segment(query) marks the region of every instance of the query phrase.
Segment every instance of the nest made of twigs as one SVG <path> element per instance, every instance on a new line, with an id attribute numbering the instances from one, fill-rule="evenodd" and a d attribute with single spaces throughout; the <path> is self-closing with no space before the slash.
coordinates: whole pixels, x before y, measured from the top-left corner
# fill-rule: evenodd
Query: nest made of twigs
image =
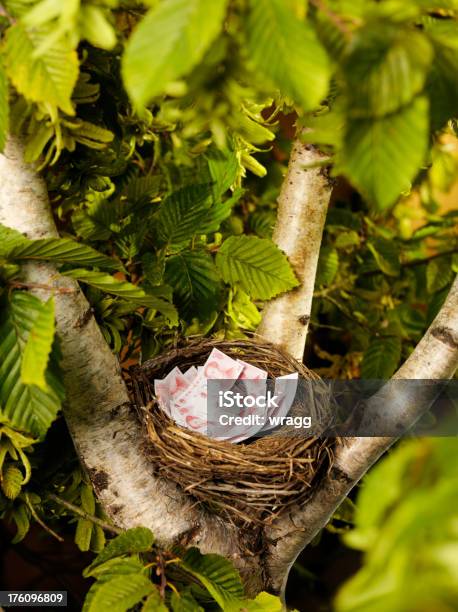
<path id="1" fill-rule="evenodd" d="M 270 379 L 294 372 L 304 379 L 319 380 L 319 377 L 285 352 L 271 344 L 253 339 L 232 341 L 208 340 L 193 342 L 181 348 L 174 349 L 133 369 L 132 374 L 132 386 L 135 404 L 147 434 L 145 449 L 157 475 L 174 482 L 198 501 L 219 512 L 234 522 L 267 523 L 294 504 L 304 503 L 309 497 L 320 477 L 331 465 L 334 440 L 318 439 L 320 437 L 277 433 L 239 444 L 216 440 L 180 427 L 161 410 L 154 395 L 154 378 L 162 378 L 176 366 L 183 369 L 204 364 L 212 349 L 217 348 L 234 358 L 239 358 L 267 371 Z"/>

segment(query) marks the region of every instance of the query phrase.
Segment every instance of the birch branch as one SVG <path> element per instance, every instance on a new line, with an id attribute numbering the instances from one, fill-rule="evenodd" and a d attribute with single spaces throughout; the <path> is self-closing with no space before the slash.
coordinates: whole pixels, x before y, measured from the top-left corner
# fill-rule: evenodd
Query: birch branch
<path id="1" fill-rule="evenodd" d="M 56 328 L 60 338 L 63 357 L 62 367 L 66 394 L 64 414 L 79 456 L 108 515 L 115 525 L 125 528 L 141 525 L 151 528 L 160 546 L 168 548 L 177 543 L 199 546 L 203 552 L 215 552 L 234 560 L 246 581 L 248 591 L 252 593 L 262 590 L 261 574 L 257 557 L 247 558 L 240 553 L 238 533 L 235 528 L 222 522 L 216 515 L 205 514 L 196 507 L 191 498 L 180 492 L 175 485 L 153 477 L 151 466 L 142 452 L 142 436 L 139 425 L 130 408 L 130 402 L 117 360 L 104 340 L 87 301 L 76 282 L 59 275 L 55 266 L 47 263 L 33 262 L 22 266 L 24 284 L 33 288 L 33 292 L 44 300 L 53 293 L 56 307 Z M 34 167 L 24 162 L 22 145 L 16 138 L 10 138 L 5 151 L 0 157 L 0 222 L 23 233 L 32 239 L 58 236 L 49 201 L 45 183 L 37 174 Z"/>
<path id="2" fill-rule="evenodd" d="M 289 570 L 300 552 L 327 523 L 336 509 L 366 472 L 397 439 L 393 437 L 358 437 L 339 447 L 332 470 L 311 499 L 304 507 L 297 507 L 284 517 L 280 517 L 267 536 L 270 541 L 267 563 L 275 591 L 281 592 L 285 585 Z M 414 351 L 393 378 L 409 380 L 421 379 L 430 380 L 450 379 L 458 368 L 458 276 L 440 312 Z M 410 427 L 428 410 L 429 404 L 422 395 L 421 386 L 414 386 L 410 396 L 394 397 L 390 409 L 401 432 Z"/>
<path id="3" fill-rule="evenodd" d="M 325 169 L 320 167 L 324 156 L 314 147 L 303 144 L 298 138 L 294 143 L 287 173 L 283 183 L 278 202 L 277 221 L 273 236 L 274 241 L 287 255 L 300 282 L 299 287 L 273 300 L 265 306 L 262 321 L 257 331 L 259 335 L 285 349 L 298 360 L 302 362 L 310 317 L 315 279 L 325 220 L 331 194 L 331 182 Z"/>

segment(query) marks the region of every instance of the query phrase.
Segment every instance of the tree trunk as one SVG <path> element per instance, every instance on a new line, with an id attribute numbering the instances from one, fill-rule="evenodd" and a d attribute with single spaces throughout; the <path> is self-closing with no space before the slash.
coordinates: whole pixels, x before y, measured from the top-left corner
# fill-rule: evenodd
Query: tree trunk
<path id="1" fill-rule="evenodd" d="M 119 526 L 125 528 L 141 525 L 151 528 L 161 546 L 168 548 L 177 543 L 199 546 L 203 552 L 216 552 L 232 560 L 241 572 L 250 596 L 264 589 L 274 593 L 282 593 L 291 565 L 299 552 L 324 525 L 348 492 L 380 455 L 393 443 L 394 439 L 354 439 L 338 452 L 334 467 L 309 503 L 290 512 L 264 530 L 250 529 L 242 532 L 213 514 L 199 510 L 188 497 L 172 484 L 156 478 L 141 451 L 142 434 L 138 423 L 130 408 L 128 395 L 116 359 L 105 342 L 84 296 L 75 282 L 59 275 L 53 264 L 31 263 L 23 266 L 24 281 L 60 288 L 73 289 L 71 293 L 55 293 L 57 331 L 61 340 L 66 398 L 64 413 L 78 453 L 109 516 Z M 266 309 L 262 326 L 265 335 L 272 338 L 298 356 L 302 355 L 308 322 L 298 324 L 299 316 L 309 316 L 316 264 L 329 194 L 329 184 L 317 168 L 306 170 L 301 166 L 320 155 L 296 143 L 286 181 L 293 180 L 282 191 L 276 237 L 286 241 L 288 224 L 293 227 L 295 210 L 302 222 L 294 228 L 294 242 L 307 263 L 301 276 L 306 287 L 280 299 Z M 57 235 L 45 185 L 33 168 L 24 163 L 22 145 L 15 139 L 10 139 L 5 154 L 0 156 L 0 222 L 33 238 Z M 423 340 L 396 376 L 403 378 L 446 378 L 456 370 L 458 355 L 458 287 L 456 282 L 447 302 Z M 300 239 L 300 228 L 307 228 L 309 216 L 303 211 L 318 205 L 306 243 L 313 240 L 305 250 Z M 408 411 L 398 402 L 396 407 L 403 425 L 413 422 L 420 416 L 420 409 Z M 299 275 L 300 257 L 296 258 L 292 249 L 289 253 Z M 50 291 L 34 290 L 41 298 L 46 299 Z M 293 332 L 288 331 L 291 321 Z"/>

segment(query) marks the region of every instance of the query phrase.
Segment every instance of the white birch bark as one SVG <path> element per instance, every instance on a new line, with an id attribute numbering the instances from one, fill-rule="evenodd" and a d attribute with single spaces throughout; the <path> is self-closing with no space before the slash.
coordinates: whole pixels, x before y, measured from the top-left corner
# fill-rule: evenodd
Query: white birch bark
<path id="1" fill-rule="evenodd" d="M 302 361 L 310 317 L 315 279 L 324 225 L 332 189 L 331 182 L 326 169 L 320 166 L 324 156 L 312 146 L 304 144 L 298 139 L 294 143 L 288 168 L 278 201 L 278 214 L 273 239 L 277 246 L 286 253 L 300 282 L 297 288 L 269 302 L 264 309 L 262 321 L 257 331 L 263 338 L 287 350 L 298 360 Z"/>
<path id="2" fill-rule="evenodd" d="M 262 588 L 259 566 L 256 557 L 245 557 L 240 553 L 238 537 L 234 527 L 225 523 L 215 515 L 206 515 L 200 511 L 189 497 L 178 491 L 177 487 L 153 476 L 151 467 L 141 449 L 143 439 L 137 419 L 130 409 L 128 393 L 122 378 L 118 362 L 106 343 L 97 324 L 86 299 L 75 281 L 59 275 L 55 266 L 47 263 L 32 262 L 23 266 L 23 280 L 27 283 L 37 283 L 56 288 L 74 289 L 71 293 L 54 292 L 57 331 L 61 340 L 63 359 L 62 367 L 66 392 L 64 414 L 80 459 L 90 476 L 98 496 L 108 514 L 116 525 L 125 528 L 141 525 L 151 528 L 159 544 L 165 547 L 181 542 L 187 545 L 197 545 L 205 552 L 216 552 L 232 559 L 240 569 L 246 580 L 250 591 L 257 592 Z M 4 154 L 0 156 L 0 223 L 20 231 L 32 239 L 58 236 L 44 182 L 37 174 L 32 166 L 23 162 L 23 149 L 18 139 L 10 138 Z M 43 300 L 49 297 L 49 291 L 34 289 L 35 293 Z"/>

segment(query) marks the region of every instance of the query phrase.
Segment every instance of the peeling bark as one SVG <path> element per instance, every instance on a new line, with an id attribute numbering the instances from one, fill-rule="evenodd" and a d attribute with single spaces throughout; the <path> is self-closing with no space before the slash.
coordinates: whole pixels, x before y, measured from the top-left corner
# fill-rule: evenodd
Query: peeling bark
<path id="1" fill-rule="evenodd" d="M 324 156 L 314 147 L 304 144 L 298 139 L 294 143 L 286 176 L 284 180 L 278 202 L 278 214 L 273 239 L 277 246 L 286 253 L 300 282 L 297 288 L 273 300 L 265 306 L 262 321 L 257 331 L 261 336 L 287 350 L 298 360 L 302 361 L 305 343 L 309 325 L 315 279 L 324 225 L 332 188 L 330 179 L 325 169 L 319 166 Z"/>

